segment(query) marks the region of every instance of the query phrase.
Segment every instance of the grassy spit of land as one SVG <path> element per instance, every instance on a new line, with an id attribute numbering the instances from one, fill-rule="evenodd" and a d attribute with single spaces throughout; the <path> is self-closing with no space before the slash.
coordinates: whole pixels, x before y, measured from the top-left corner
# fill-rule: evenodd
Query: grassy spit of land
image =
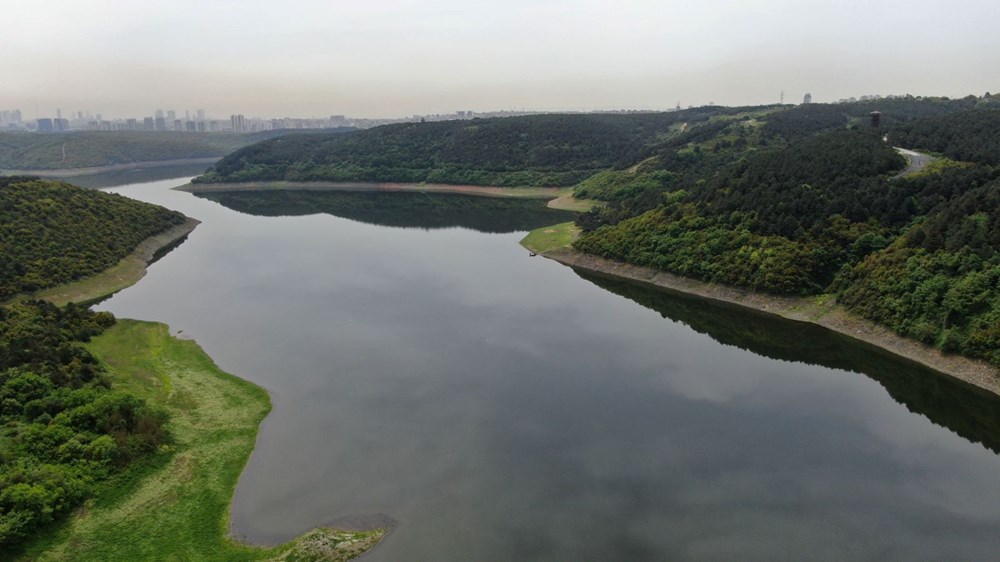
<path id="1" fill-rule="evenodd" d="M 780 316 L 792 320 L 813 323 L 884 349 L 991 392 L 1000 396 L 1000 371 L 988 363 L 956 355 L 946 354 L 935 348 L 896 334 L 887 328 L 852 314 L 836 303 L 832 294 L 809 297 L 788 297 L 771 295 L 679 276 L 651 268 L 624 263 L 575 250 L 570 246 L 580 231 L 572 222 L 537 229 L 529 233 L 520 243 L 529 250 L 574 268 L 606 276 L 638 282 L 665 290 L 679 292 L 728 303 Z"/>
<path id="2" fill-rule="evenodd" d="M 195 228 L 200 222 L 189 217 L 185 222 L 149 238 L 145 240 L 116 265 L 97 274 L 66 284 L 15 297 L 10 302 L 40 299 L 62 306 L 70 302 L 83 303 L 96 301 L 115 293 L 136 283 L 145 275 L 149 265 L 165 252 L 183 241 Z"/>
<path id="3" fill-rule="evenodd" d="M 171 414 L 169 427 L 174 440 L 153 458 L 110 480 L 101 493 L 52 533 L 28 545 L 23 558 L 31 560 L 288 560 L 347 561 L 374 547 L 385 533 L 385 529 L 354 532 L 318 528 L 288 543 L 273 547 L 259 547 L 237 543 L 228 536 L 229 506 L 239 476 L 254 446 L 259 425 L 272 406 L 265 390 L 220 370 L 195 342 L 172 337 L 164 324 L 122 320 L 87 346 L 106 365 L 113 385 L 165 408 Z"/>

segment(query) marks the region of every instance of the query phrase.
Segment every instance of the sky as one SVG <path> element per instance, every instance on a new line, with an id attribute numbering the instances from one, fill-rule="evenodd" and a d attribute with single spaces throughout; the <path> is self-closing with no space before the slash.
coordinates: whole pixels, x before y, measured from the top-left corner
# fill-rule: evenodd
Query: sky
<path id="1" fill-rule="evenodd" d="M 799 102 L 807 91 L 817 103 L 870 94 L 942 95 L 954 97 L 1000 91 L 1000 3 L 996 0 L 700 0 L 506 0 L 497 3 L 472 0 L 332 0 L 232 1 L 10 0 L 1 4 L 5 24 L 0 32 L 0 109 L 21 109 L 26 119 L 84 110 L 110 117 L 143 117 L 157 109 L 192 110 L 200 108 L 219 118 L 235 113 L 269 117 L 320 117 L 338 114 L 360 117 L 394 117 L 457 111 L 528 110 L 661 109 L 711 103 L 733 105 L 777 103 L 783 90 L 786 103 Z"/>

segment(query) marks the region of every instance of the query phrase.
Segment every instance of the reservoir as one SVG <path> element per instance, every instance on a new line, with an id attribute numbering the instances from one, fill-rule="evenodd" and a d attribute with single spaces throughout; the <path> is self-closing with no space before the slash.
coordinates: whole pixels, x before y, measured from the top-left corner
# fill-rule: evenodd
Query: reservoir
<path id="1" fill-rule="evenodd" d="M 122 317 L 159 321 L 197 341 L 222 369 L 267 388 L 274 404 L 235 494 L 231 532 L 240 539 L 268 543 L 283 542 L 315 526 L 392 519 L 396 527 L 365 560 L 766 560 L 779 559 L 980 560 L 996 558 L 1000 535 L 1000 399 L 866 345 L 822 329 L 628 283 L 590 276 L 530 253 L 517 244 L 529 229 L 572 219 L 533 202 L 450 195 L 326 193 L 232 193 L 198 196 L 169 189 L 188 182 L 182 178 L 113 187 L 111 191 L 178 210 L 203 222 L 186 241 L 151 266 L 145 279 L 96 306 Z"/>

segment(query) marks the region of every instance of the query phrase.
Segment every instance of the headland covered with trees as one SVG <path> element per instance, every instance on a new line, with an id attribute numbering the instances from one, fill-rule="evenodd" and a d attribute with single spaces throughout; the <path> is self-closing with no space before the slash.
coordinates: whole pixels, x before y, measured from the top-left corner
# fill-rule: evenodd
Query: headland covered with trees
<path id="1" fill-rule="evenodd" d="M 423 182 L 518 186 L 575 186 L 575 196 L 603 203 L 577 220 L 583 234 L 573 243 L 578 250 L 689 277 L 776 294 L 833 295 L 851 311 L 906 336 L 945 350 L 1000 364 L 1000 95 L 956 99 L 908 97 L 853 103 L 729 108 L 709 107 L 666 113 L 615 115 L 555 115 L 387 126 L 343 135 L 286 136 L 237 150 L 214 165 L 198 182 L 319 181 Z M 907 162 L 894 146 L 928 152 L 939 158 L 917 174 L 899 176 Z M 878 112 L 878 125 L 872 126 L 872 112 Z"/>

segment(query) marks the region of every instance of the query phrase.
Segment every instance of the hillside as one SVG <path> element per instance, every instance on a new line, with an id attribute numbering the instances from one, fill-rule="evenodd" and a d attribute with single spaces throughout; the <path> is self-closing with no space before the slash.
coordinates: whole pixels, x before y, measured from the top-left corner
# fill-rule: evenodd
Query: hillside
<path id="1" fill-rule="evenodd" d="M 185 217 L 179 213 L 114 194 L 82 189 L 66 183 L 13 177 L 0 177 L 0 302 L 14 295 L 67 283 L 109 268 L 127 255 L 145 239 L 184 222 Z"/>
<path id="2" fill-rule="evenodd" d="M 735 111 L 727 108 L 704 108 L 680 112 L 619 115 L 543 115 L 509 118 L 390 125 L 343 135 L 293 135 L 256 144 L 230 154 L 197 181 L 210 182 L 269 181 L 371 181 L 416 182 L 506 186 L 563 186 L 572 185 L 601 169 L 625 167 L 648 156 L 657 142 L 676 133 L 684 122 L 703 121 L 714 115 Z"/>
<path id="3" fill-rule="evenodd" d="M 167 438 L 165 413 L 137 396 L 112 387 L 100 362 L 80 345 L 116 322 L 109 313 L 96 313 L 71 304 L 63 308 L 41 301 L 0 306 L 0 550 L 6 551 L 61 518 L 97 492 L 101 482 L 154 454 Z M 68 184 L 13 177 L 0 177 L 0 302 L 22 292 L 55 285 L 105 269 L 120 260 L 146 238 L 185 220 L 184 215 L 122 197 L 83 189 Z"/>
<path id="4" fill-rule="evenodd" d="M 970 96 L 960 99 L 910 97 L 848 104 L 735 108 L 711 106 L 666 113 L 599 114 L 563 114 L 390 125 L 343 135 L 292 135 L 255 144 L 231 153 L 197 181 L 203 183 L 262 181 L 324 181 L 417 182 L 505 186 L 571 186 L 603 170 L 624 170 L 653 156 L 678 157 L 676 162 L 662 162 L 662 168 L 672 170 L 694 163 L 690 155 L 673 149 L 705 142 L 713 154 L 725 157 L 755 146 L 771 146 L 794 142 L 818 133 L 866 125 L 871 111 L 881 111 L 883 124 L 892 129 L 917 120 L 975 108 L 984 101 Z M 726 162 L 700 161 L 704 168 L 717 168 Z M 731 126 L 738 119 L 751 127 L 743 131 Z"/>
<path id="5" fill-rule="evenodd" d="M 736 133 L 721 127 L 711 135 L 664 147 L 657 160 L 630 174 L 608 172 L 577 185 L 577 195 L 601 199 L 609 205 L 581 216 L 579 223 L 584 231 L 575 248 L 621 261 L 649 266 L 698 279 L 774 293 L 802 295 L 832 293 L 853 312 L 886 325 L 902 335 L 955 352 L 1000 363 L 1000 170 L 995 164 L 1000 156 L 1000 111 L 964 100 L 949 104 L 930 99 L 890 113 L 896 125 L 878 131 L 865 126 L 851 129 L 849 112 L 807 108 L 773 114 L 752 133 Z M 908 148 L 942 153 L 952 158 L 923 173 L 905 178 L 893 177 L 905 162 L 881 139 L 885 135 Z"/>

